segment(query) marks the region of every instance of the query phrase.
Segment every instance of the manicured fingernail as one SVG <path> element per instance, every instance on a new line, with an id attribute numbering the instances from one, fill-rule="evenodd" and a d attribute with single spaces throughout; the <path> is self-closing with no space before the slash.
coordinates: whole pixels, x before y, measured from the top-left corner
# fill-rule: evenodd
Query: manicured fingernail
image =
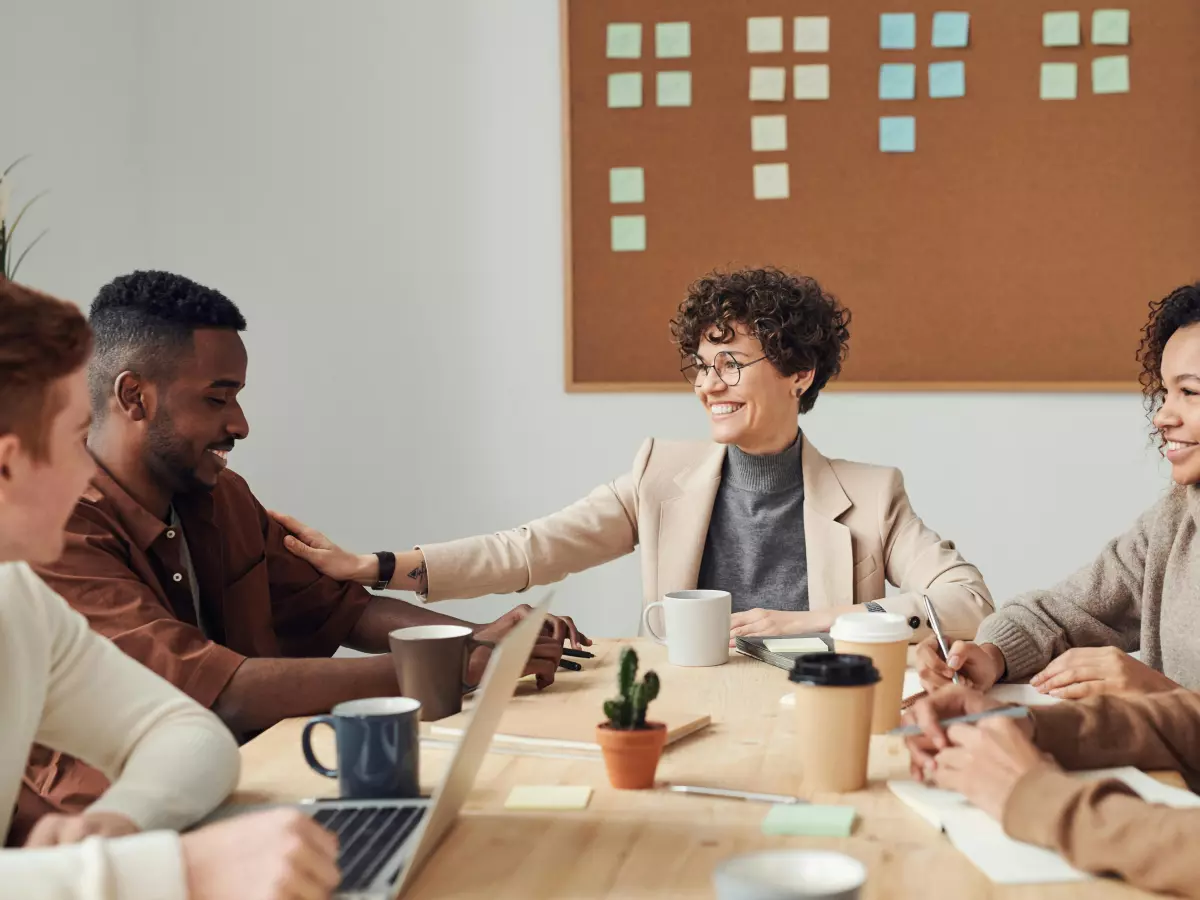
<path id="1" fill-rule="evenodd" d="M 947 662 L 950 667 L 956 669 L 961 663 L 961 659 L 956 655 L 952 655 L 948 658 Z"/>
<path id="2" fill-rule="evenodd" d="M 1063 689 L 1057 689 L 1049 691 L 1049 695 L 1057 698 L 1061 698 L 1064 692 Z"/>

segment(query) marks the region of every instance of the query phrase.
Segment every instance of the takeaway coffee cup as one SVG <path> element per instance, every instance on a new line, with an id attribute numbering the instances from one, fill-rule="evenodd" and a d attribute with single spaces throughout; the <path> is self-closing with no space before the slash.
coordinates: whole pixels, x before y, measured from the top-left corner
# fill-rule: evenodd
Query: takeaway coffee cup
<path id="1" fill-rule="evenodd" d="M 900 725 L 904 676 L 907 665 L 907 653 L 913 631 L 906 618 L 900 614 L 863 612 L 846 614 L 837 618 L 830 632 L 837 653 L 864 655 L 871 658 L 880 675 L 880 681 L 875 688 L 871 732 L 877 734 L 885 733 Z"/>
<path id="2" fill-rule="evenodd" d="M 797 719 L 798 755 L 802 769 L 802 784 L 807 792 L 848 792 L 861 789 L 866 785 L 874 691 L 880 677 L 870 658 L 859 654 L 819 653 L 798 657 L 788 678 L 795 686 L 795 715 Z"/>

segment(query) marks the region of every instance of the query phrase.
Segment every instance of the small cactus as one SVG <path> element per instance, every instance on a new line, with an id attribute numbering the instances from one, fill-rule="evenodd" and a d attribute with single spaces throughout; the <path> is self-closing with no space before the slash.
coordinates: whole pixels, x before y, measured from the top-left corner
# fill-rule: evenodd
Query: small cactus
<path id="1" fill-rule="evenodd" d="M 659 695 L 660 683 L 658 676 L 652 671 L 647 671 L 642 682 L 636 682 L 638 663 L 637 653 L 631 648 L 626 647 L 622 649 L 619 665 L 618 685 L 621 697 L 605 701 L 603 709 L 611 728 L 621 730 L 646 729 L 647 706 Z"/>

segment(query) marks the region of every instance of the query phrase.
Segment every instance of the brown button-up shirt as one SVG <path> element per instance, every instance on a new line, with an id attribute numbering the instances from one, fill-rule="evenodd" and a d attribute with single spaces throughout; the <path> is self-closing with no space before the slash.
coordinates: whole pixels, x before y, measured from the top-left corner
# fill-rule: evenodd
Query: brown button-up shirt
<path id="1" fill-rule="evenodd" d="M 49 585 L 89 619 L 93 629 L 205 706 L 211 707 L 246 657 L 331 657 L 355 626 L 371 596 L 363 587 L 326 578 L 283 546 L 284 530 L 265 512 L 241 477 L 226 469 L 211 493 L 198 492 L 173 498 L 183 532 L 146 510 L 101 469 L 80 501 L 67 527 L 65 552 L 55 564 L 37 570 Z M 103 792 L 109 783 L 99 772 L 70 757 L 35 746 L 12 836 L 25 832 L 37 815 L 50 809 L 78 812 Z M 197 626 L 192 587 L 180 545 L 185 537 L 197 582 L 204 632 Z"/>

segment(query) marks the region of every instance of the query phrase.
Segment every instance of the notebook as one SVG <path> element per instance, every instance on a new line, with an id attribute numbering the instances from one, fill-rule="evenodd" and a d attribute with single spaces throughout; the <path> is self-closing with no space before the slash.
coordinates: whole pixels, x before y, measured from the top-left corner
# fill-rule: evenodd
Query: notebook
<path id="1" fill-rule="evenodd" d="M 790 672 L 795 659 L 807 652 L 829 652 L 834 650 L 834 640 L 826 633 L 806 633 L 791 635 L 740 637 L 735 638 L 735 650 L 743 654 Z M 812 648 L 804 650 L 791 650 L 785 649 L 792 641 L 794 646 Z"/>
<path id="2" fill-rule="evenodd" d="M 1001 825 L 985 813 L 971 805 L 961 794 L 929 787 L 912 781 L 888 781 L 888 788 L 910 808 L 934 827 L 945 832 L 951 843 L 992 881 L 998 884 L 1033 884 L 1089 880 L 1090 876 L 1072 867 L 1055 852 L 1012 839 L 1005 834 Z M 1119 778 L 1146 800 L 1178 808 L 1200 807 L 1200 796 L 1162 783 L 1132 767 L 1119 768 L 1070 773 L 1075 777 L 1088 780 Z"/>

